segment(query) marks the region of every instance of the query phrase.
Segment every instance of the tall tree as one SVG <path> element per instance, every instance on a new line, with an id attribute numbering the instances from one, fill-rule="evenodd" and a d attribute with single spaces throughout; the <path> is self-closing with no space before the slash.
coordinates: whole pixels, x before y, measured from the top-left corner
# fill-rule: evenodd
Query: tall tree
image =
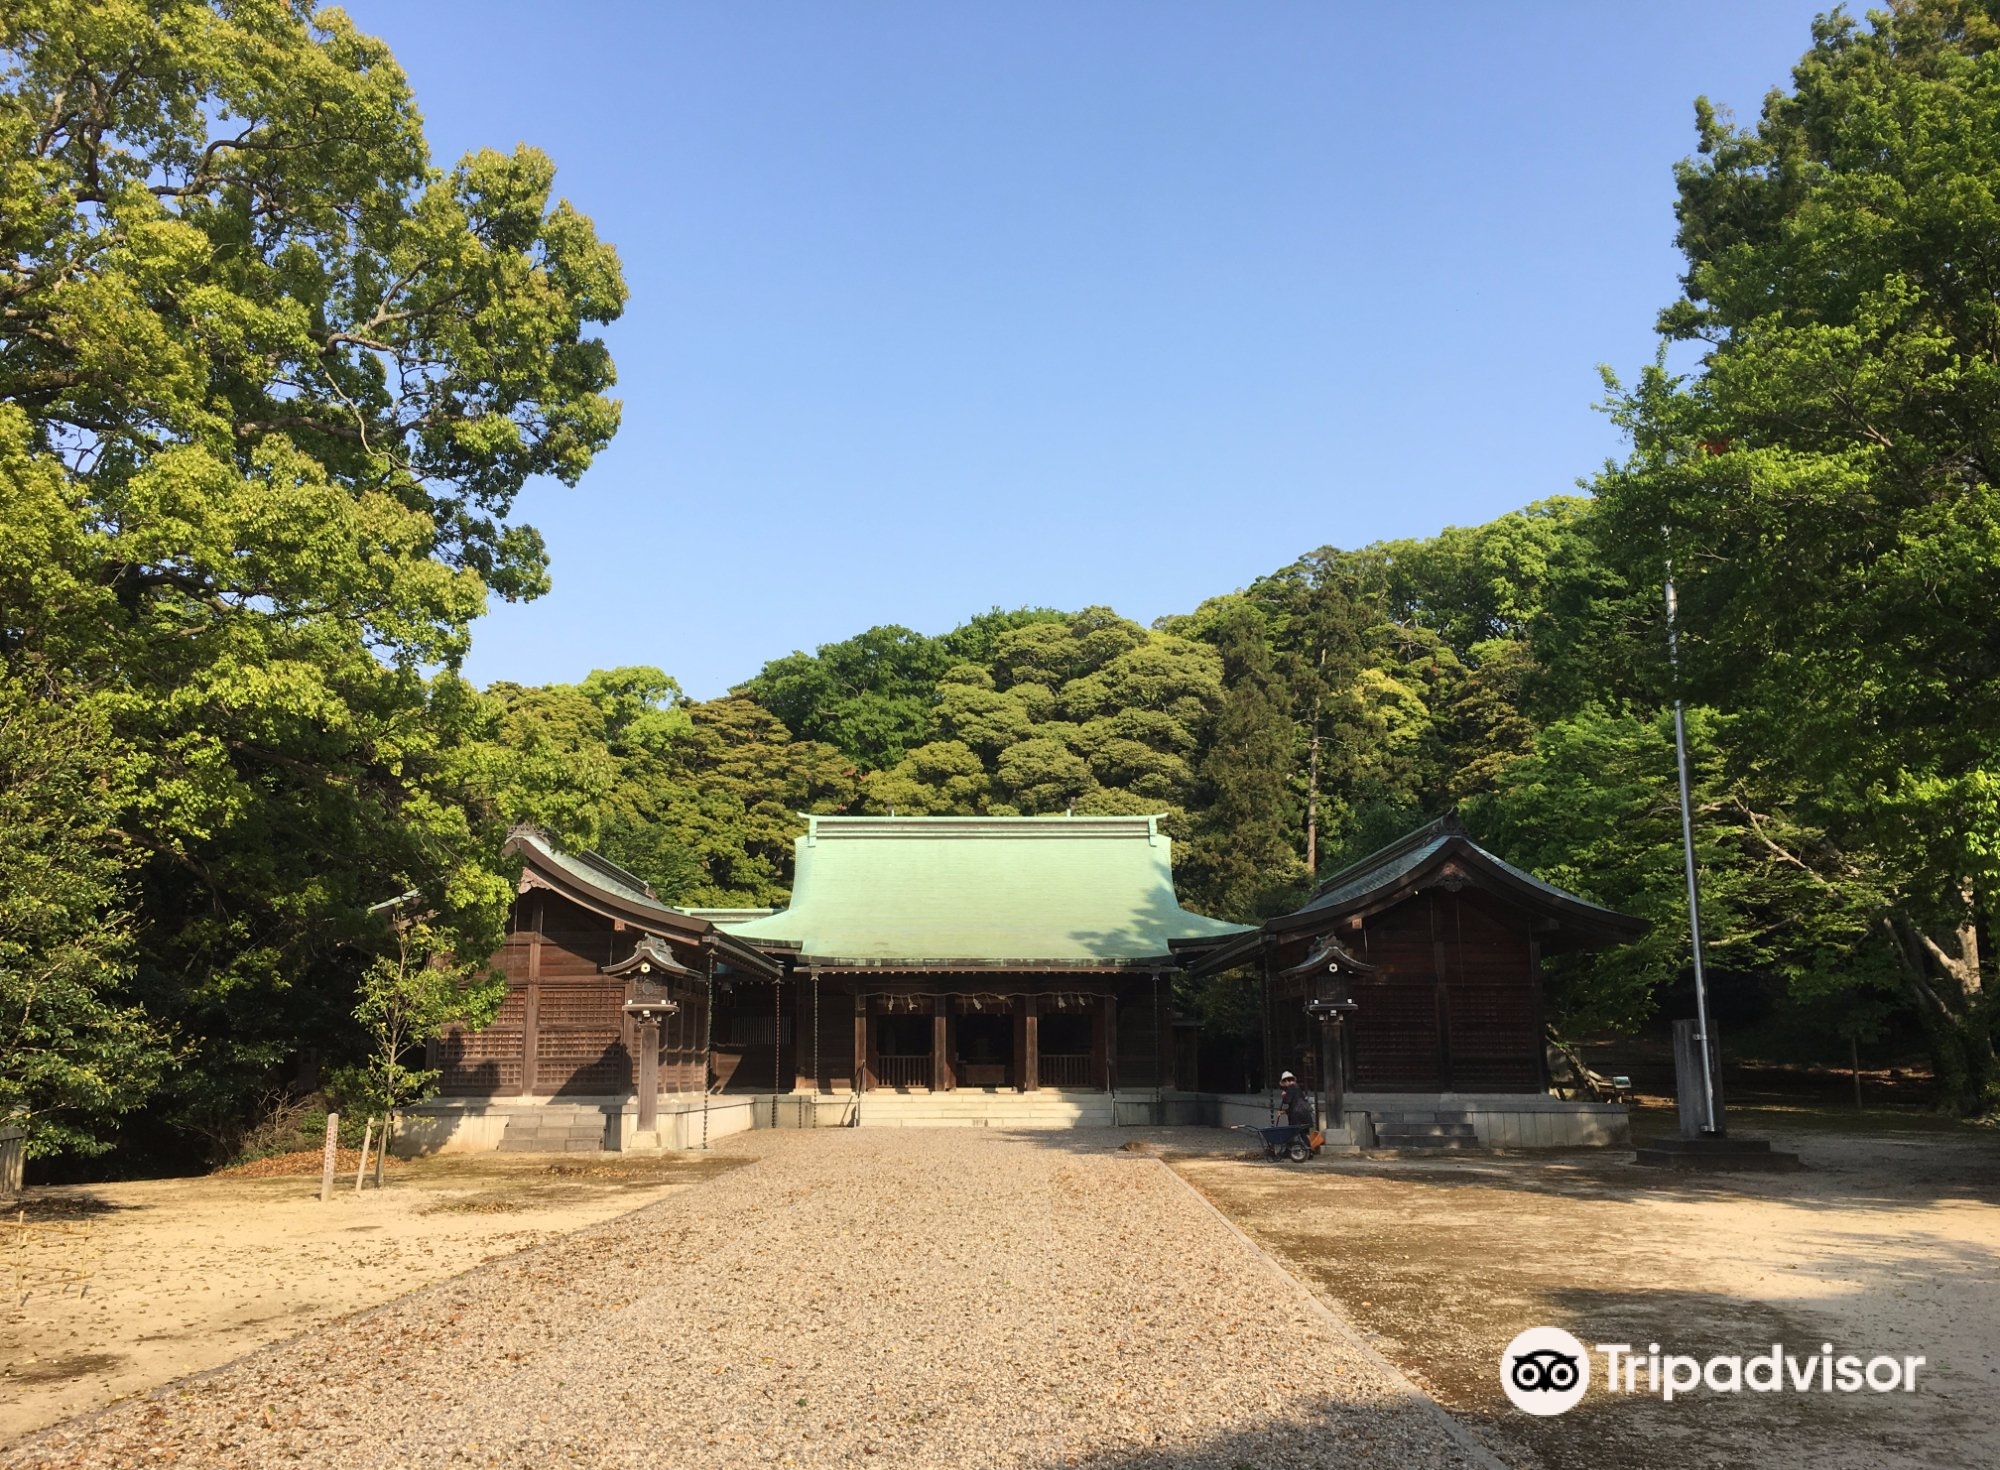
<path id="1" fill-rule="evenodd" d="M 1253 922 L 1278 908 L 1307 874 L 1291 841 L 1295 826 L 1291 785 L 1294 745 L 1290 692 L 1277 672 L 1261 618 L 1251 606 L 1239 602 L 1219 631 L 1224 692 L 1207 749 L 1201 760 L 1196 796 L 1197 829 L 1184 866 L 1190 892 L 1220 916 Z"/>
<path id="2" fill-rule="evenodd" d="M 1308 881 L 1317 875 L 1321 867 L 1324 793 L 1330 766 L 1328 745 L 1342 705 L 1358 679 L 1365 655 L 1370 615 L 1343 558 L 1321 552 L 1303 559 L 1292 569 L 1264 586 L 1275 595 L 1275 636 L 1284 652 L 1293 709 L 1304 735 L 1304 868 Z"/>
<path id="3" fill-rule="evenodd" d="M 112 736 L 101 714 L 9 677 L 0 678 L 0 936 L 0 1121 L 26 1121 L 30 1155 L 103 1151 L 119 1117 L 140 1105 L 172 1058 L 171 1038 L 127 996 L 135 958 L 125 917 L 129 900 L 127 855 L 106 835 L 117 819 L 122 793 L 104 779 L 106 748 Z"/>
<path id="4" fill-rule="evenodd" d="M 793 734 L 834 745 L 855 761 L 874 767 L 890 766 L 927 739 L 933 728 L 937 681 L 953 660 L 941 641 L 898 626 L 878 626 L 847 640 L 821 645 L 812 656 L 799 651 L 766 664 L 759 674 L 738 689 L 778 717 Z"/>
<path id="5" fill-rule="evenodd" d="M 618 316 L 625 293 L 615 254 L 568 203 L 553 198 L 550 160 L 527 146 L 433 168 L 405 78 L 384 45 L 302 0 L 17 0 L 0 11 L 0 581 L 26 592 L 0 625 L 6 670 L 42 669 L 72 715 L 101 714 L 123 802 L 103 841 L 144 857 L 131 886 L 138 967 L 130 993 L 179 1026 L 199 1062 L 179 1072 L 177 1115 L 222 1137 L 284 1056 L 347 1028 L 368 904 L 415 885 L 451 947 L 472 953 L 493 941 L 508 898 L 493 832 L 480 830 L 464 748 L 478 731 L 477 699 L 450 674 L 489 595 L 532 597 L 547 584 L 540 537 L 510 518 L 515 495 L 531 475 L 575 482 L 616 428 L 610 357 L 589 326 Z"/>
<path id="6" fill-rule="evenodd" d="M 1819 819 L 1848 851 L 1872 850 L 1891 879 L 1879 920 L 1929 1034 L 1941 1089 L 1953 1108 L 2000 1107 L 1990 933 L 2000 876 L 2000 633 L 1991 587 L 2000 564 L 2000 266 L 1990 246 L 2000 231 L 2000 29 L 1994 5 L 1966 0 L 1900 0 L 1861 23 L 1840 12 L 1819 20 L 1789 92 L 1771 94 L 1754 126 L 1739 127 L 1698 103 L 1699 154 L 1679 170 L 1679 243 L 1687 258 L 1684 297 L 1661 316 L 1665 336 L 1706 344 L 1700 371 L 1681 379 L 1656 366 L 1614 404 L 1634 443 L 1630 461 L 1602 476 L 1597 489 L 1623 565 L 1650 582 L 1670 554 L 1678 574 L 1690 691 L 1742 715 L 1740 759 L 1778 762 L 1819 796 Z"/>

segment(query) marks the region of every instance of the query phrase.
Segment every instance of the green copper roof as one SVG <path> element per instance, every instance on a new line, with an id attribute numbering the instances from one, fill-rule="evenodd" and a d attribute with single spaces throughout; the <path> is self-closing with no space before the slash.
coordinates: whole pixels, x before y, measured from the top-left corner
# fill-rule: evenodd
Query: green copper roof
<path id="1" fill-rule="evenodd" d="M 767 917 L 718 925 L 744 941 L 796 945 L 803 955 L 829 961 L 999 964 L 1077 964 L 1129 962 L 1167 956 L 1171 941 L 1227 936 L 1245 928 L 1182 910 L 1173 889 L 1169 841 L 1151 816 L 1014 818 L 984 817 L 812 817 L 798 844 L 793 905 Z"/>

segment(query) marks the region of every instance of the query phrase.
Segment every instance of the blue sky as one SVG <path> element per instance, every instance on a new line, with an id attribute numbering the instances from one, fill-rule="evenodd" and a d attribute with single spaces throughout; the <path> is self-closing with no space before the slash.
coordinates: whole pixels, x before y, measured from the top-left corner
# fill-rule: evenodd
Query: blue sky
<path id="1" fill-rule="evenodd" d="M 1651 319 L 1675 292 L 1671 165 L 1691 151 L 1696 94 L 1751 115 L 1808 45 L 1814 3 L 1350 5 L 1099 0 L 1095 3 L 568 4 L 355 0 L 356 23 L 387 40 L 410 75 L 438 159 L 526 140 L 553 155 L 560 188 L 621 251 L 632 302 L 608 335 L 619 369 L 624 428 L 578 487 L 532 486 L 520 510 L 549 540 L 555 591 L 482 620 L 466 670 L 474 680 L 571 681 L 595 667 L 655 663 L 703 698 L 751 675 L 765 660 L 890 622 L 936 633 L 989 606 L 1108 604 L 1141 621 L 1189 608 L 1319 546 L 1428 534 L 1567 491 L 1619 447 L 1595 405 L 1600 361 L 1631 374 L 1652 355 Z"/>

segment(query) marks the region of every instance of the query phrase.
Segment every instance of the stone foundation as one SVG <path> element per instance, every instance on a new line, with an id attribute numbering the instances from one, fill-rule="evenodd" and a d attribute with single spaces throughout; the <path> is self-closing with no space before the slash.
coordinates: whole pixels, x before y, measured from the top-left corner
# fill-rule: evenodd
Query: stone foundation
<path id="1" fill-rule="evenodd" d="M 1173 1126 L 1262 1127 L 1272 1122 L 1268 1096 L 1143 1090 L 1109 1093 L 1044 1089 L 1032 1093 L 964 1089 L 942 1093 L 878 1091 L 861 1094 L 722 1094 L 707 1098 L 707 1141 L 754 1129 L 864 1126 L 1036 1128 Z M 697 1149 L 703 1142 L 703 1098 L 697 1093 L 661 1097 L 655 1131 L 639 1132 L 636 1098 L 622 1097 L 438 1099 L 408 1110 L 392 1146 L 398 1156 L 496 1151 L 517 1117 L 516 1138 L 564 1136 L 570 1147 L 586 1147 L 593 1113 L 604 1120 L 599 1150 L 648 1152 Z M 1354 1093 L 1346 1097 L 1346 1137 L 1364 1148 L 1374 1146 L 1377 1120 L 1470 1122 L 1481 1146 L 1506 1149 L 1617 1147 L 1631 1143 L 1626 1107 L 1531 1094 L 1410 1094 Z"/>

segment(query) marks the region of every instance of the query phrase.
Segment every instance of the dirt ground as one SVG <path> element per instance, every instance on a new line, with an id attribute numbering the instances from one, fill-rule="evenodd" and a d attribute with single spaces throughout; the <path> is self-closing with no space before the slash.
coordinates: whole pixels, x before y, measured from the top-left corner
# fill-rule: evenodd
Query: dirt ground
<path id="1" fill-rule="evenodd" d="M 314 1325 L 653 1202 L 732 1161 L 674 1156 L 658 1159 L 479 1155 L 422 1160 L 391 1171 L 387 1188 L 353 1194 L 351 1172 L 328 1204 L 318 1201 L 318 1177 L 247 1179 L 227 1176 L 32 1189 L 0 1215 L 0 1444 L 52 1422 L 224 1362 Z"/>
<path id="2" fill-rule="evenodd" d="M 1803 1156 L 1807 1170 L 1783 1175 L 1690 1176 L 1638 1167 L 1626 1151 L 1318 1161 L 1302 1166 L 1239 1158 L 1177 1156 L 1172 1165 L 1254 1237 L 1339 1306 L 1389 1358 L 1490 1443 L 1508 1465 L 1556 1470 L 1683 1470 L 1709 1466 L 1930 1468 L 2000 1462 L 2000 1136 L 1989 1130 L 1940 1130 L 1880 1116 L 1864 1124 L 1803 1112 L 1738 1122 Z M 1567 1328 L 1586 1344 L 1631 1343 L 1699 1357 L 1766 1352 L 1776 1342 L 1795 1354 L 1924 1355 L 1915 1393 L 1692 1393 L 1673 1400 L 1603 1392 L 1602 1357 L 1592 1352 L 1593 1381 L 1583 1402 L 1562 1417 L 1537 1418 L 1514 1410 L 1499 1389 L 1500 1352 L 1519 1330 L 1540 1324 Z"/>

